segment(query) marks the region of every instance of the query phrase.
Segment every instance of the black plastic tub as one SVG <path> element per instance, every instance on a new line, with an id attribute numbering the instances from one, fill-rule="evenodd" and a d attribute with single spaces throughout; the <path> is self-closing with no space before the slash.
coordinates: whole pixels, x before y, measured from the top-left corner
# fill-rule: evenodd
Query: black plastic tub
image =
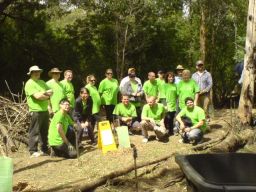
<path id="1" fill-rule="evenodd" d="M 174 158 L 184 173 L 187 180 L 188 187 L 188 191 L 199 192 L 252 192 L 252 191 L 256 192 L 256 154 L 246 153 L 226 153 L 224 154 L 207 154 L 185 155 L 178 155 Z"/>

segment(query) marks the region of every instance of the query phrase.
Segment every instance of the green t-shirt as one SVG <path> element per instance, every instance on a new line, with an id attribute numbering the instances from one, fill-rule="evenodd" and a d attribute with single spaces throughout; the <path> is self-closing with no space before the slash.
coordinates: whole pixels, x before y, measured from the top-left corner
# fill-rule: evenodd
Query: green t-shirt
<path id="1" fill-rule="evenodd" d="M 130 81 L 131 86 L 132 90 L 133 93 L 137 93 L 138 89 L 138 85 L 139 86 L 137 82 Z M 139 101 L 129 101 L 136 107 L 140 107 L 141 106 L 141 102 Z"/>
<path id="2" fill-rule="evenodd" d="M 159 98 L 166 98 L 165 93 L 165 84 L 166 84 L 164 79 L 160 79 L 158 78 L 156 79 L 157 81 L 158 86 Z"/>
<path id="3" fill-rule="evenodd" d="M 34 94 L 39 92 L 43 92 L 49 89 L 49 88 L 43 80 L 34 80 L 30 79 L 26 82 L 25 87 L 25 92 L 27 100 L 27 103 L 29 107 L 29 111 L 36 112 L 40 112 L 47 111 L 48 109 L 48 100 L 39 100 L 33 97 Z"/>
<path id="4" fill-rule="evenodd" d="M 167 111 L 172 112 L 172 111 L 176 111 L 176 107 L 177 95 L 177 89 L 176 84 L 172 83 L 166 83 L 164 87 L 165 94 L 166 98 L 167 106 Z"/>
<path id="5" fill-rule="evenodd" d="M 157 97 L 158 95 L 158 84 L 156 80 L 151 83 L 150 80 L 148 80 L 144 83 L 143 88 L 143 90 L 147 97 L 148 96 L 153 96 Z"/>
<path id="6" fill-rule="evenodd" d="M 52 106 L 52 110 L 54 113 L 58 111 L 59 109 L 59 104 L 60 100 L 66 97 L 65 92 L 63 85 L 59 82 L 57 82 L 53 79 L 50 80 L 46 82 L 46 83 L 51 90 L 52 88 L 53 94 L 50 98 L 51 106 Z"/>
<path id="7" fill-rule="evenodd" d="M 144 117 L 153 118 L 157 124 L 158 123 L 162 120 L 163 116 L 164 118 L 165 110 L 164 105 L 160 103 L 156 103 L 154 106 L 150 107 L 149 104 L 144 105 L 142 111 L 142 116 L 141 114 L 142 119 Z"/>
<path id="8" fill-rule="evenodd" d="M 186 107 L 181 110 L 177 116 L 181 117 L 184 116 L 189 117 L 191 120 L 193 125 L 197 124 L 198 122 L 202 120 L 205 120 L 205 113 L 203 109 L 197 106 L 194 106 L 194 109 L 189 109 Z M 206 125 L 205 121 L 204 121 L 204 125 L 201 128 L 202 131 L 204 132 L 206 129 Z"/>
<path id="9" fill-rule="evenodd" d="M 127 106 L 122 103 L 120 103 L 116 105 L 114 110 L 113 113 L 115 115 L 121 116 L 124 117 L 137 117 L 136 109 L 134 105 L 130 103 Z"/>
<path id="10" fill-rule="evenodd" d="M 117 80 L 113 78 L 110 80 L 106 78 L 100 82 L 99 89 L 98 89 L 100 94 L 102 94 L 101 97 L 101 103 L 104 105 L 116 105 L 117 103 L 117 96 L 119 88 L 118 86 L 118 82 Z"/>
<path id="11" fill-rule="evenodd" d="M 48 141 L 50 146 L 57 146 L 63 144 L 63 141 L 60 135 L 59 134 L 57 127 L 57 125 L 59 122 L 62 126 L 63 130 L 66 135 L 67 131 L 69 125 L 73 125 L 73 122 L 71 118 L 68 114 L 63 114 L 60 110 L 54 115 L 49 127 L 48 136 Z"/>
<path id="12" fill-rule="evenodd" d="M 93 114 L 98 113 L 100 110 L 101 103 L 101 99 L 98 91 L 96 87 L 91 85 L 92 84 L 87 84 L 85 87 L 88 89 L 93 102 L 92 113 Z"/>
<path id="13" fill-rule="evenodd" d="M 74 108 L 75 103 L 74 88 L 72 83 L 64 79 L 64 81 L 63 79 L 60 83 L 63 85 L 65 92 L 65 94 L 68 99 L 70 102 L 72 108 Z"/>
<path id="14" fill-rule="evenodd" d="M 195 98 L 195 94 L 199 92 L 200 90 L 198 84 L 192 79 L 190 79 L 190 80 L 186 82 L 182 80 L 178 83 L 177 88 L 177 90 L 179 98 L 179 105 L 180 109 L 182 109 L 186 106 L 185 103 L 185 99 L 188 97 L 190 97 L 194 99 Z"/>
<path id="15" fill-rule="evenodd" d="M 138 87 L 138 83 L 136 82 L 130 81 L 131 86 L 133 93 L 137 93 Z"/>

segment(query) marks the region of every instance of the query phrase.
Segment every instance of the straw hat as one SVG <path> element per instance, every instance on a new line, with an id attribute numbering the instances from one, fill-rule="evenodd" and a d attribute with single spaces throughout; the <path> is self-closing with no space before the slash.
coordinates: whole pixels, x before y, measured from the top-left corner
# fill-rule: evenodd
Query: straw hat
<path id="1" fill-rule="evenodd" d="M 176 70 L 184 70 L 184 67 L 182 65 L 178 65 L 176 68 Z"/>
<path id="2" fill-rule="evenodd" d="M 62 71 L 61 71 L 57 68 L 52 68 L 48 73 L 48 74 L 51 78 L 52 74 L 53 73 L 62 73 Z"/>
<path id="3" fill-rule="evenodd" d="M 35 65 L 36 66 L 31 66 L 29 69 L 29 73 L 28 71 L 27 75 L 31 75 L 31 72 L 35 71 L 39 71 L 42 72 L 43 70 L 39 68 L 39 67 Z"/>

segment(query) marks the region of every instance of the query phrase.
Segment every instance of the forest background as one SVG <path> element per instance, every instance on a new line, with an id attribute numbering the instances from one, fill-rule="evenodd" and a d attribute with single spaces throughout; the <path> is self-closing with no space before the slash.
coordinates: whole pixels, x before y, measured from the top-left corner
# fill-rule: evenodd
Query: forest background
<path id="1" fill-rule="evenodd" d="M 129 67 L 137 68 L 137 74 L 142 80 L 146 80 L 148 71 L 169 70 L 175 71 L 176 65 L 180 64 L 194 72 L 196 60 L 201 59 L 205 62 L 206 69 L 211 72 L 214 81 L 213 96 L 215 107 L 223 107 L 239 78 L 235 75 L 234 68 L 237 63 L 242 61 L 244 57 L 248 1 L 242 0 L 0 0 L 0 94 L 5 96 L 8 92 L 5 79 L 14 93 L 21 92 L 23 84 L 29 78 L 26 74 L 30 66 L 37 65 L 44 70 L 41 79 L 48 80 L 47 72 L 55 66 L 63 70 L 70 69 L 74 71 L 74 85 L 77 91 L 84 83 L 84 77 L 89 74 L 96 74 L 98 82 L 104 78 L 105 68 L 113 68 L 117 79 L 120 79 L 125 76 Z"/>

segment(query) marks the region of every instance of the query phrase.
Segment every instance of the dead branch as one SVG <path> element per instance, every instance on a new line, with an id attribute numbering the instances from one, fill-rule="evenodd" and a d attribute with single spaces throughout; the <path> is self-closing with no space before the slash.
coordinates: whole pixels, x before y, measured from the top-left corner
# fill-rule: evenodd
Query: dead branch
<path id="1" fill-rule="evenodd" d="M 4 126 L 0 124 L 0 130 L 3 136 L 7 138 L 7 144 L 10 148 L 12 152 L 15 152 L 17 150 L 16 146 L 13 141 L 10 137 L 7 130 Z"/>

